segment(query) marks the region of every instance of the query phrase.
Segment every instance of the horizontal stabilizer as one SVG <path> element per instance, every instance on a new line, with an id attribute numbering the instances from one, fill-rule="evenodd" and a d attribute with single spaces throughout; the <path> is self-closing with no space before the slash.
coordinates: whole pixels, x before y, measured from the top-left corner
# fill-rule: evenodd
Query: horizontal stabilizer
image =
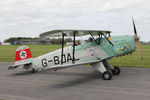
<path id="1" fill-rule="evenodd" d="M 12 65 L 8 67 L 8 70 L 15 69 L 19 67 L 20 66 L 22 66 L 27 67 L 31 65 L 33 63 L 25 63 L 27 64 L 16 65 Z"/>
<path id="2" fill-rule="evenodd" d="M 12 65 L 8 67 L 8 70 L 15 69 L 21 65 Z"/>

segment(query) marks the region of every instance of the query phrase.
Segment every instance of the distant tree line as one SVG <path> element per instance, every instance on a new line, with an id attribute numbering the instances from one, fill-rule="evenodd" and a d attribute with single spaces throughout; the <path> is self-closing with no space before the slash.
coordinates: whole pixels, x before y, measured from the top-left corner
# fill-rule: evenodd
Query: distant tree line
<path id="1" fill-rule="evenodd" d="M 61 44 L 62 43 L 62 39 L 60 38 L 51 38 L 53 39 L 47 38 L 37 38 L 23 37 L 13 37 L 9 38 L 5 40 L 4 39 L 4 43 L 11 43 L 13 46 L 14 42 L 18 42 L 24 40 L 28 41 L 29 39 L 29 41 L 34 40 L 38 40 L 39 42 L 43 44 L 47 43 L 47 41 L 50 41 L 52 45 L 53 44 Z M 66 45 L 66 42 L 72 42 L 72 39 L 70 38 L 65 38 L 64 42 Z"/>
<path id="2" fill-rule="evenodd" d="M 143 45 L 150 45 L 150 41 L 148 42 L 140 41 L 140 44 Z"/>
<path id="3" fill-rule="evenodd" d="M 23 39 L 28 40 L 37 40 L 39 38 L 35 38 L 25 37 L 12 37 L 10 38 L 9 38 L 5 40 L 4 39 L 4 43 L 9 43 L 14 44 L 15 41 L 19 41 Z"/>

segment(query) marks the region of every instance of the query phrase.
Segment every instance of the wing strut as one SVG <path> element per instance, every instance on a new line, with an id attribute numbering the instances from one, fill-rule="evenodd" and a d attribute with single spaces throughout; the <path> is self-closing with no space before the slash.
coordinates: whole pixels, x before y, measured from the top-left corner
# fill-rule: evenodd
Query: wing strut
<path id="1" fill-rule="evenodd" d="M 61 59 L 61 64 L 63 64 L 63 59 L 64 53 L 63 55 L 64 47 L 64 36 L 66 35 L 63 31 L 62 33 L 62 46 Z"/>
<path id="2" fill-rule="evenodd" d="M 103 33 L 102 34 L 112 46 L 114 46 L 113 43 L 109 40 L 108 39 Z"/>
<path id="3" fill-rule="evenodd" d="M 72 63 L 75 63 L 75 44 L 76 46 L 75 42 L 75 38 L 77 31 L 74 31 L 73 33 L 74 37 L 73 44 L 73 58 Z"/>
<path id="4" fill-rule="evenodd" d="M 100 34 L 98 32 L 99 38 L 99 42 L 97 42 L 93 35 L 90 33 L 92 32 L 89 33 L 94 40 L 97 44 L 98 46 L 100 43 Z"/>

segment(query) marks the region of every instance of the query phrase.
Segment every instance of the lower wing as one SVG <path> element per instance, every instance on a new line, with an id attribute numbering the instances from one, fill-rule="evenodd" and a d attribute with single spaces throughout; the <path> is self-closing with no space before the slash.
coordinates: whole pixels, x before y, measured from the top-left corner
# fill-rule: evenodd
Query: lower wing
<path id="1" fill-rule="evenodd" d="M 47 68 L 48 69 L 58 69 L 70 67 L 81 65 L 90 64 L 92 64 L 97 62 L 101 62 L 101 60 L 93 60 L 95 61 L 91 61 L 79 63 L 67 64 L 62 65 L 58 65 Z"/>

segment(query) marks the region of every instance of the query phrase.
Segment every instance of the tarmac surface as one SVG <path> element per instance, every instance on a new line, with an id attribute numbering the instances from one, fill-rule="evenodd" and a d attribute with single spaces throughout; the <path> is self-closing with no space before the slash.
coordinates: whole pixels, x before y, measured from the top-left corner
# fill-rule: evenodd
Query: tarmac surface
<path id="1" fill-rule="evenodd" d="M 14 63 L 9 63 L 1 62 L 0 65 L 0 99 L 9 100 L 150 100 L 150 69 L 146 68 L 121 68 L 121 74 L 118 76 L 113 76 L 113 79 L 109 81 L 104 80 L 101 78 L 101 74 L 89 66 L 85 66 L 71 67 L 67 69 L 58 70 L 57 72 L 49 71 L 45 71 L 37 73 L 32 74 L 30 71 L 14 70 L 7 70 L 8 66 L 13 64 Z"/>

